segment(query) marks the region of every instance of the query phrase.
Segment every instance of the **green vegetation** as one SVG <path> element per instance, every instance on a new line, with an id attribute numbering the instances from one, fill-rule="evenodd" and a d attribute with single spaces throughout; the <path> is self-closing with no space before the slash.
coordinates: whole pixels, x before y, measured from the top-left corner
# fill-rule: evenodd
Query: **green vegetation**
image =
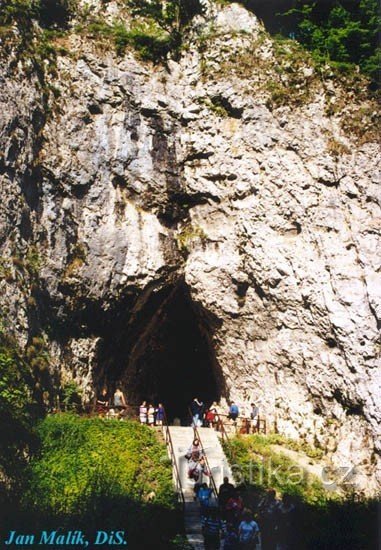
<path id="1" fill-rule="evenodd" d="M 130 17 L 127 21 L 120 19 L 109 22 L 100 15 L 93 16 L 88 6 L 80 7 L 77 0 L 6 0 L 0 15 L 0 35 L 10 39 L 12 35 L 12 25 L 16 24 L 20 35 L 19 50 L 31 53 L 37 51 L 50 59 L 57 54 L 55 39 L 59 33 L 69 31 L 72 20 L 77 17 L 76 31 L 96 40 L 111 39 L 118 55 L 122 55 L 128 46 L 133 47 L 142 59 L 156 62 L 164 60 L 169 52 L 176 56 L 180 50 L 185 30 L 188 24 L 194 16 L 202 12 L 201 0 L 171 0 L 167 1 L 153 0 L 124 0 L 119 7 L 127 9 Z M 34 20 L 44 31 L 38 31 L 32 23 Z M 37 39 L 37 43 L 33 45 L 33 38 Z"/>
<path id="2" fill-rule="evenodd" d="M 78 412 L 81 408 L 81 402 L 82 392 L 78 385 L 77 385 L 75 381 L 71 380 L 62 385 L 60 389 L 60 402 L 63 410 L 68 411 L 76 411 Z"/>
<path id="3" fill-rule="evenodd" d="M 208 40 L 214 40 L 215 36 L 204 37 L 200 45 L 201 51 L 207 52 L 202 62 L 203 78 L 230 77 L 235 76 L 240 79 L 249 79 L 251 83 L 247 88 L 246 92 L 251 94 L 254 88 L 257 93 L 265 95 L 268 108 L 274 109 L 283 105 L 299 106 L 304 104 L 313 96 L 320 81 L 320 76 L 316 71 L 310 54 L 297 42 L 279 37 L 271 41 L 266 32 L 261 32 L 255 39 L 247 38 L 246 44 L 237 51 L 233 49 L 225 54 L 217 67 L 214 59 L 210 64 L 207 55 Z M 272 48 L 273 56 L 269 57 L 267 50 Z"/>
<path id="4" fill-rule="evenodd" d="M 77 10 L 77 4 L 76 0 L 4 0 L 1 7 L 0 18 L 0 24 L 3 26 L 11 25 L 16 23 L 20 31 L 25 34 L 34 33 L 30 22 L 34 20 L 38 21 L 42 27 L 51 28 L 66 28 L 70 20 L 75 14 Z"/>
<path id="5" fill-rule="evenodd" d="M 320 459 L 324 456 L 324 451 L 319 448 L 313 447 L 305 442 L 289 438 L 282 435 L 273 433 L 268 435 L 263 440 L 264 443 L 272 445 L 279 445 L 298 452 L 302 452 L 312 459 Z"/>
<path id="6" fill-rule="evenodd" d="M 229 445 L 225 445 L 225 449 L 232 465 L 237 482 L 242 482 L 241 487 L 245 502 L 254 510 L 268 488 L 275 488 L 279 496 L 286 494 L 291 495 L 296 505 L 295 537 L 297 541 L 295 547 L 299 550 L 314 550 L 350 548 L 352 550 L 371 550 L 377 546 L 377 500 L 361 498 L 349 490 L 347 498 L 325 490 L 320 480 L 304 472 L 299 465 L 283 454 L 274 451 L 271 445 L 282 444 L 289 448 L 294 445 L 289 439 L 274 435 L 266 436 L 254 435 L 253 436 L 237 437 L 231 440 Z"/>
<path id="7" fill-rule="evenodd" d="M 187 548 L 180 535 L 181 515 L 173 492 L 171 467 L 164 444 L 160 442 L 152 430 L 133 421 L 102 420 L 97 418 L 84 418 L 68 413 L 52 415 L 42 419 L 44 412 L 42 403 L 50 400 L 41 381 L 49 360 L 46 354 L 44 337 L 38 336 L 32 338 L 24 354 L 19 351 L 17 344 L 0 325 L 0 436 L 2 443 L 0 450 L 0 524 L 5 531 L 0 533 L 0 538 L 12 529 L 28 532 L 35 532 L 41 529 L 73 528 L 82 529 L 91 537 L 96 530 L 126 530 L 129 548 L 164 549 Z M 77 410 L 80 400 L 78 388 L 74 382 L 68 382 L 60 389 L 60 400 L 65 410 Z"/>
<path id="8" fill-rule="evenodd" d="M 166 2 L 158 0 L 124 0 L 131 16 L 128 27 L 123 21 L 106 22 L 101 18 L 96 18 L 88 24 L 82 25 L 76 29 L 96 37 L 110 38 L 113 42 L 118 55 L 124 54 L 128 46 L 132 47 L 142 59 L 154 62 L 163 62 L 169 53 L 176 57 L 181 49 L 185 28 L 195 15 L 202 12 L 202 7 L 199 0 L 173 0 Z"/>
<path id="9" fill-rule="evenodd" d="M 181 522 L 173 491 L 171 466 L 167 456 L 165 445 L 159 442 L 153 431 L 137 422 L 83 418 L 70 414 L 57 414 L 46 418 L 38 424 L 36 434 L 41 442 L 39 451 L 30 462 L 24 494 L 19 509 L 4 518 L 9 529 L 14 525 L 25 532 L 29 525 L 33 531 L 58 527 L 84 529 L 90 541 L 96 530 L 122 530 L 126 532 L 129 549 L 166 549 L 180 547 L 170 542 L 175 537 Z"/>
<path id="10" fill-rule="evenodd" d="M 35 438 L 33 432 L 33 424 L 39 412 L 39 408 L 34 397 L 34 381 L 31 369 L 23 359 L 15 341 L 5 334 L 4 330 L 1 326 L 0 331 L 0 439 L 2 443 L 0 450 L 0 500 L 10 493 L 19 494 L 21 485 L 23 481 L 28 452 L 35 446 Z"/>
<path id="11" fill-rule="evenodd" d="M 320 63 L 328 62 L 342 70 L 350 70 L 357 64 L 363 72 L 375 80 L 380 80 L 381 47 L 379 41 L 379 34 L 381 30 L 381 22 L 379 10 L 379 4 L 377 0 L 329 0 L 323 3 L 315 1 L 297 0 L 295 6 L 284 15 L 294 17 L 294 37 L 310 50 L 315 60 Z"/>
<path id="12" fill-rule="evenodd" d="M 251 484 L 258 489 L 265 489 L 273 487 L 281 493 L 291 494 L 309 503 L 324 502 L 326 493 L 320 481 L 302 470 L 295 462 L 285 455 L 273 451 L 271 444 L 282 444 L 285 440 L 271 436 L 254 435 L 246 438 L 236 438 L 231 441 L 230 448 L 225 450 L 234 458 L 235 463 L 240 465 L 240 469 L 236 472 L 241 474 L 244 480 L 251 480 Z M 290 440 L 286 440 L 289 445 Z M 275 471 L 276 475 L 271 474 Z"/>
<path id="13" fill-rule="evenodd" d="M 176 239 L 179 250 L 186 255 L 189 251 L 191 243 L 195 241 L 200 241 L 203 245 L 206 241 L 207 237 L 204 230 L 201 227 L 192 225 L 193 224 L 189 223 L 184 225 L 180 231 L 176 235 Z"/>
<path id="14" fill-rule="evenodd" d="M 322 65 L 329 63 L 333 67 L 342 71 L 352 71 L 358 65 L 361 71 L 375 82 L 380 83 L 381 49 L 379 38 L 381 22 L 378 0 L 290 0 L 283 4 L 283 9 L 288 3 L 289 9 L 281 13 L 275 13 L 259 0 L 243 0 L 243 5 L 256 14 L 259 18 L 263 20 L 266 27 L 272 35 L 280 34 L 284 37 L 295 39 L 310 51 L 316 63 Z M 219 4 L 227 5 L 227 0 L 214 0 Z"/>

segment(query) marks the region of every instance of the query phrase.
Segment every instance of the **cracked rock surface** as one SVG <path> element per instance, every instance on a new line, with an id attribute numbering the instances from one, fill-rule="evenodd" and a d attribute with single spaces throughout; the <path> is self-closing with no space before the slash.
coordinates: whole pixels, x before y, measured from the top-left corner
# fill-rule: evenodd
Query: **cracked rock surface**
<path id="1" fill-rule="evenodd" d="M 274 105 L 264 85 L 276 53 L 256 18 L 238 5 L 211 9 L 195 22 L 188 49 L 177 62 L 169 60 L 167 68 L 143 64 L 131 51 L 118 58 L 110 51 L 101 51 L 73 34 L 68 40 L 76 56 L 58 56 L 56 86 L 60 92 L 46 115 L 46 100 L 35 77 L 1 60 L 5 81 L 1 96 L 0 133 L 3 153 L 0 160 L 2 275 L 0 284 L 3 315 L 24 346 L 35 332 L 45 331 L 54 371 L 76 378 L 89 396 L 92 390 L 92 373 L 102 359 L 97 350 L 121 304 L 129 319 L 134 319 L 156 293 L 184 277 L 194 301 L 219 320 L 213 335 L 213 345 L 225 382 L 225 396 L 247 404 L 256 399 L 268 419 L 281 433 L 323 446 L 334 466 L 358 466 L 358 488 L 374 493 L 381 484 L 381 376 L 379 331 L 381 320 L 381 261 L 380 148 L 375 139 L 359 141 L 341 127 L 342 114 L 327 115 L 325 108 L 327 97 L 343 98 L 339 83 L 329 91 L 316 81 L 308 64 L 300 68 L 312 91 L 303 103 Z M 245 54 L 254 42 L 259 61 L 252 67 L 246 67 Z M 206 52 L 197 45 L 200 35 L 207 36 Z M 233 53 L 243 71 L 236 71 L 230 60 Z M 23 258 L 23 268 L 13 261 L 17 255 Z M 33 265 L 33 250 L 39 259 Z"/>

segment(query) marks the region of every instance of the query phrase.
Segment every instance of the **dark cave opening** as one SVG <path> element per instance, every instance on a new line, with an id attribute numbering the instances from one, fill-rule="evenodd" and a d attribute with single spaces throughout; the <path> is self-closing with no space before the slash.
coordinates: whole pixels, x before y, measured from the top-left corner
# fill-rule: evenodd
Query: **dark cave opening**
<path id="1" fill-rule="evenodd" d="M 213 332 L 220 322 L 212 314 L 193 302 L 188 287 L 182 280 L 170 287 L 157 291 L 151 291 L 147 297 L 139 299 L 123 320 L 117 316 L 118 321 L 103 340 L 103 348 L 99 360 L 98 372 L 95 377 L 98 381 L 97 386 L 106 385 L 112 392 L 116 384 L 121 385 L 129 404 L 138 405 L 143 399 L 154 404 L 164 403 L 170 423 L 176 416 L 183 424 L 188 422 L 188 407 L 194 397 L 202 399 L 206 405 L 219 400 L 224 393 L 223 377 L 214 353 Z"/>

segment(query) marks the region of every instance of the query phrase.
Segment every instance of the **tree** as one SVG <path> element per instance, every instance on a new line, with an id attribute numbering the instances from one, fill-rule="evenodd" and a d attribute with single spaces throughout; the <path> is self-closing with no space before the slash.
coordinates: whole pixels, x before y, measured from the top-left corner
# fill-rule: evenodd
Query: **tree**
<path id="1" fill-rule="evenodd" d="M 379 71 L 381 51 L 379 43 L 379 34 L 381 29 L 379 12 L 377 0 L 336 0 L 318 1 L 296 0 L 294 7 L 283 15 L 295 17 L 295 27 L 294 34 L 295 38 L 311 50 L 315 60 L 334 62 L 338 66 L 344 68 L 354 64 L 358 65 L 362 71 L 374 79 L 379 81 Z"/>

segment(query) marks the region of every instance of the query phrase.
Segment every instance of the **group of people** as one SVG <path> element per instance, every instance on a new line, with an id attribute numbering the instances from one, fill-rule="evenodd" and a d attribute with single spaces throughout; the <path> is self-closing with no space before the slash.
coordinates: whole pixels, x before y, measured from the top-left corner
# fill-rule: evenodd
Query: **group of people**
<path id="1" fill-rule="evenodd" d="M 165 419 L 165 410 L 163 404 L 159 403 L 157 407 L 151 403 L 147 404 L 144 400 L 139 407 L 139 419 L 141 424 L 147 424 L 150 426 L 162 426 Z"/>
<path id="2" fill-rule="evenodd" d="M 296 532 L 296 507 L 292 497 L 286 493 L 280 500 L 276 498 L 276 491 L 273 489 L 269 489 L 264 497 L 258 502 L 257 509 L 257 514 L 260 521 L 263 538 L 263 550 L 288 550 L 299 546 L 295 540 Z"/>
<path id="3" fill-rule="evenodd" d="M 255 512 L 245 506 L 240 490 L 232 485 L 226 476 L 218 491 L 218 507 L 212 504 L 212 491 L 205 482 L 198 487 L 197 498 L 200 503 L 200 509 L 205 548 L 207 550 L 255 550 L 259 547 L 263 550 L 288 550 L 294 547 L 292 540 L 295 527 L 295 507 L 290 496 L 284 495 L 281 501 L 277 499 L 275 490 L 269 489 L 265 496 L 259 501 L 255 508 Z"/>
<path id="4" fill-rule="evenodd" d="M 254 521 L 250 509 L 244 509 L 243 502 L 239 492 L 229 481 L 225 476 L 224 482 L 220 487 L 218 495 L 218 504 L 213 502 L 213 491 L 203 480 L 203 476 L 210 476 L 203 448 L 199 439 L 195 437 L 185 455 L 188 462 L 188 478 L 194 482 L 195 499 L 199 500 L 205 550 L 216 550 L 220 548 L 221 536 L 224 541 L 223 550 L 252 550 L 259 536 L 259 525 Z"/>
<path id="5" fill-rule="evenodd" d="M 97 413 L 101 415 L 105 415 L 110 416 L 118 415 L 123 416 L 123 413 L 127 410 L 127 405 L 125 397 L 123 392 L 119 386 L 117 386 L 111 398 L 110 397 L 107 388 L 103 387 L 96 401 L 95 408 Z"/>
<path id="6" fill-rule="evenodd" d="M 261 539 L 259 525 L 254 519 L 252 511 L 244 506 L 242 498 L 237 488 L 232 485 L 226 476 L 222 485 L 220 486 L 218 494 L 218 506 L 212 505 L 212 490 L 207 487 L 206 483 L 201 484 L 197 493 L 197 498 L 200 504 L 201 521 L 204 540 L 204 545 L 206 550 L 219 550 L 221 547 L 221 539 L 223 542 L 222 546 L 223 550 L 255 550 Z"/>
<path id="7" fill-rule="evenodd" d="M 228 411 L 225 411 L 214 401 L 208 409 L 202 401 L 196 397 L 193 400 L 190 407 L 192 418 L 192 427 L 212 427 L 218 430 L 218 424 L 221 416 L 225 416 L 230 420 L 236 423 L 241 413 L 238 405 L 233 400 L 229 406 Z M 258 429 L 259 413 L 259 408 L 256 403 L 251 403 L 249 415 L 251 427 L 253 432 Z"/>
<path id="8" fill-rule="evenodd" d="M 188 479 L 194 481 L 194 490 L 196 496 L 200 487 L 201 487 L 203 475 L 209 476 L 210 473 L 207 467 L 205 455 L 200 441 L 196 436 L 191 445 L 187 451 L 185 457 L 188 462 Z"/>
<path id="9" fill-rule="evenodd" d="M 127 416 L 128 406 L 123 392 L 120 386 L 117 386 L 111 398 L 110 398 L 106 388 L 103 387 L 96 401 L 96 411 L 100 416 L 114 417 L 118 417 L 122 419 Z M 160 403 L 156 406 L 144 400 L 139 407 L 139 411 L 138 414 L 140 423 L 152 426 L 162 426 L 165 420 L 165 410 L 163 404 Z"/>

